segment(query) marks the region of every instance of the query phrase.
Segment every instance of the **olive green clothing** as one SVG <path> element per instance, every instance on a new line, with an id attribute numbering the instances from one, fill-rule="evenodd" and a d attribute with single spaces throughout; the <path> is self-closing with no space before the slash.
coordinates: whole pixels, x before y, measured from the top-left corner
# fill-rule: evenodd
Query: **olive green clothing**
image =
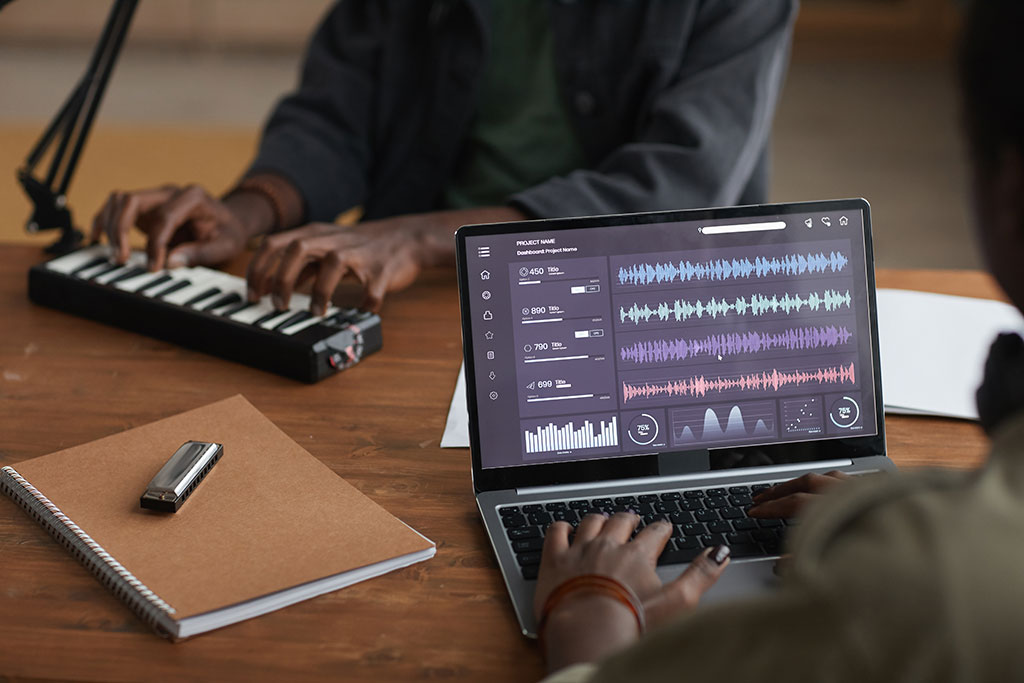
<path id="1" fill-rule="evenodd" d="M 452 209 L 504 204 L 511 195 L 586 165 L 584 155 L 573 131 L 556 82 L 553 37 L 547 3 L 534 1 L 502 0 L 491 4 L 492 39 L 481 86 L 478 111 L 462 152 L 462 157 L 445 194 L 445 203 Z"/>
<path id="2" fill-rule="evenodd" d="M 548 683 L 591 681 L 777 681 L 818 683 L 846 681 L 1024 681 L 1024 493 L 1024 414 L 1018 413 L 995 431 L 989 462 L 978 471 L 870 475 L 836 489 L 810 506 L 793 536 L 793 560 L 778 591 L 751 600 L 708 606 L 648 635 L 631 648 L 595 666 L 570 667 L 546 679 Z"/>

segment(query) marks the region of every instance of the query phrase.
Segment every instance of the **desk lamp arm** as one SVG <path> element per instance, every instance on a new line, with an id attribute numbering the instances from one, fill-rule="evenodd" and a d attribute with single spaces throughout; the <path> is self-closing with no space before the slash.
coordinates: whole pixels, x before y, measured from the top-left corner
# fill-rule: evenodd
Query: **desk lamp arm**
<path id="1" fill-rule="evenodd" d="M 26 224 L 27 232 L 32 233 L 52 229 L 61 229 L 61 235 L 57 242 L 47 248 L 47 252 L 58 254 L 74 250 L 80 246 L 83 234 L 74 228 L 70 210 L 67 205 L 67 191 L 82 151 L 130 25 L 138 0 L 115 0 L 98 43 L 93 53 L 86 71 L 43 134 L 30 152 L 23 167 L 17 171 L 18 178 L 35 209 Z M 57 141 L 44 181 L 39 179 L 32 172 Z"/>

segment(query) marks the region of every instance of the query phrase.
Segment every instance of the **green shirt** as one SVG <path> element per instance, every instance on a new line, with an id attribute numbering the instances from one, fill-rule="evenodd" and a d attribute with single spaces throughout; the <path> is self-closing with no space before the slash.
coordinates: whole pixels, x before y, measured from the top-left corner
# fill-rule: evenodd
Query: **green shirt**
<path id="1" fill-rule="evenodd" d="M 445 203 L 450 209 L 503 204 L 510 195 L 585 165 L 582 151 L 563 105 L 556 80 L 553 40 L 546 3 L 539 0 L 498 0 L 492 3 L 491 18 L 492 35 L 488 62 L 484 67 L 476 119 L 467 139 L 462 159 L 445 194 Z"/>

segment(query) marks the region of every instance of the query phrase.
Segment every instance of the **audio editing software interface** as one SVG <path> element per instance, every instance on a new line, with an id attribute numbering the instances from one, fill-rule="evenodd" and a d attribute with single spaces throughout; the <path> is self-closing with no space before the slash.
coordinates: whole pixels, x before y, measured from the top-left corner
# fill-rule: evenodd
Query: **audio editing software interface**
<path id="1" fill-rule="evenodd" d="M 852 211 L 577 229 L 471 237 L 466 239 L 470 308 L 482 464 L 485 468 L 877 434 L 862 214 Z"/>

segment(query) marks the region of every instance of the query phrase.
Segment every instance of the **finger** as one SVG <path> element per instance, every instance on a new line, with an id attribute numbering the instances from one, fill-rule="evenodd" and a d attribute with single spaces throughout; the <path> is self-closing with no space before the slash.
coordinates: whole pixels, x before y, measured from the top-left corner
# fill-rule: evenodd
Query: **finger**
<path id="1" fill-rule="evenodd" d="M 174 193 L 171 197 L 148 212 L 147 218 L 149 238 L 147 242 L 147 256 L 150 270 L 160 270 L 164 268 L 167 252 L 167 246 L 173 236 L 203 204 L 212 200 L 200 186 L 192 185 Z"/>
<path id="2" fill-rule="evenodd" d="M 660 555 L 672 534 L 673 526 L 668 521 L 660 520 L 648 525 L 633 538 L 633 544 L 638 546 L 638 550 L 651 558 L 652 562 L 656 562 L 658 556 Z"/>
<path id="3" fill-rule="evenodd" d="M 818 498 L 819 494 L 803 492 L 798 492 L 782 498 L 763 502 L 748 508 L 747 512 L 748 516 L 758 518 L 779 518 L 786 519 L 796 517 L 809 502 Z"/>
<path id="4" fill-rule="evenodd" d="M 634 513 L 628 512 L 618 512 L 611 517 L 604 525 L 601 531 L 601 535 L 608 537 L 620 543 L 625 543 L 629 541 L 641 518 Z"/>
<path id="5" fill-rule="evenodd" d="M 838 479 L 830 473 L 826 475 L 815 473 L 808 473 L 796 478 L 773 486 L 758 493 L 753 499 L 755 503 L 759 503 L 780 498 L 800 492 L 818 493 L 835 483 Z"/>
<path id="6" fill-rule="evenodd" d="M 115 195 L 111 194 L 107 199 L 101 208 L 94 217 L 90 232 L 90 242 L 96 244 L 105 232 L 106 225 L 109 221 L 110 214 L 113 208 L 113 204 L 115 200 Z"/>
<path id="7" fill-rule="evenodd" d="M 104 226 L 108 239 L 114 250 L 116 261 L 123 262 L 127 259 L 130 252 L 129 236 L 133 227 L 140 227 L 140 216 L 171 198 L 176 190 L 171 186 L 127 193 L 114 193 L 110 198 L 108 211 L 104 217 Z"/>
<path id="8" fill-rule="evenodd" d="M 167 252 L 166 263 L 167 268 L 173 268 L 191 266 L 214 266 L 228 260 L 238 252 L 238 246 L 230 239 L 221 237 L 207 242 L 184 242 Z"/>
<path id="9" fill-rule="evenodd" d="M 271 296 L 275 307 L 280 310 L 287 309 L 298 277 L 304 267 L 318 258 L 318 253 L 306 239 L 298 239 L 290 243 L 283 253 L 271 283 Z"/>
<path id="10" fill-rule="evenodd" d="M 565 553 L 569 548 L 569 535 L 572 529 L 569 523 L 562 521 L 556 521 L 547 527 L 543 546 L 541 562 L 542 566 L 550 565 L 561 555 Z"/>
<path id="11" fill-rule="evenodd" d="M 312 224 L 301 228 L 267 236 L 250 261 L 246 274 L 249 301 L 254 302 L 270 292 L 277 265 L 284 251 L 294 241 L 300 239 L 317 235 L 322 232 L 321 224 Z"/>
<path id="12" fill-rule="evenodd" d="M 348 269 L 337 252 L 331 251 L 321 263 L 312 289 L 311 300 L 311 309 L 314 314 L 320 316 L 324 315 L 330 303 L 333 293 Z"/>
<path id="13" fill-rule="evenodd" d="M 647 600 L 644 605 L 649 626 L 656 626 L 665 622 L 682 612 L 694 608 L 698 603 L 701 597 L 718 579 L 724 571 L 729 562 L 729 546 L 719 545 L 706 550 L 692 562 L 680 576 L 666 585 L 656 594 Z"/>
<path id="14" fill-rule="evenodd" d="M 106 221 L 105 230 L 108 241 L 111 247 L 111 258 L 115 261 L 123 263 L 127 256 L 121 257 L 122 250 L 128 252 L 127 239 L 127 235 L 122 236 L 120 231 L 121 217 L 125 207 L 127 195 L 123 193 L 115 193 L 112 197 L 112 206 Z"/>
<path id="15" fill-rule="evenodd" d="M 578 526 L 575 535 L 574 543 L 588 542 L 597 536 L 605 524 L 609 520 L 606 515 L 599 513 L 592 513 L 585 516 Z"/>

